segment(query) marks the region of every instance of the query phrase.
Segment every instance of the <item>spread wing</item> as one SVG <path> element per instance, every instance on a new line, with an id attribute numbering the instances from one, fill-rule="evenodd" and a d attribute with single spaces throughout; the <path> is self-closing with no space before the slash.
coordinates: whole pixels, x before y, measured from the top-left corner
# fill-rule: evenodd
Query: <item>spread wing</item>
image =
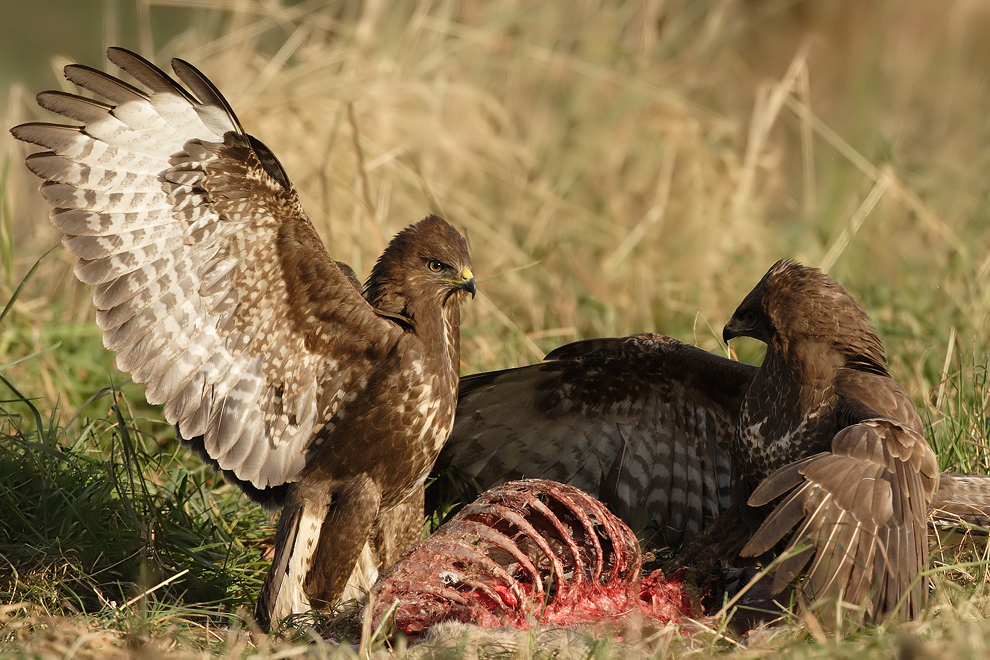
<path id="1" fill-rule="evenodd" d="M 83 125 L 25 124 L 11 129 L 14 137 L 48 149 L 28 157 L 27 166 L 45 181 L 40 191 L 53 207 L 52 221 L 65 235 L 62 243 L 79 259 L 74 270 L 81 281 L 97 285 L 94 300 L 106 347 L 117 351 L 118 365 L 146 384 L 148 402 L 164 404 L 165 416 L 188 440 L 253 495 L 263 500 L 271 488 L 293 480 L 304 464 L 312 435 L 340 413 L 344 393 L 361 387 L 360 373 L 372 362 L 376 345 L 399 332 L 393 322 L 380 318 L 362 296 L 351 271 L 330 259 L 276 158 L 262 143 L 244 133 L 230 108 L 209 80 L 186 62 L 172 61 L 183 87 L 145 60 L 123 49 L 110 48 L 108 58 L 148 88 L 147 92 L 88 67 L 70 64 L 65 71 L 68 80 L 104 98 L 106 103 L 56 91 L 39 94 L 39 105 Z"/>
<path id="2" fill-rule="evenodd" d="M 867 603 L 867 612 L 876 620 L 897 613 L 903 618 L 916 616 L 925 600 L 925 582 L 920 576 L 927 563 L 926 511 L 939 482 L 936 458 L 923 436 L 912 428 L 888 418 L 874 418 L 843 428 L 833 439 L 831 450 L 784 466 L 765 479 L 748 499 L 751 506 L 762 506 L 784 496 L 741 553 L 745 556 L 756 556 L 771 550 L 783 537 L 796 528 L 787 550 L 797 552 L 777 566 L 774 589 L 779 591 L 804 569 L 804 587 L 810 597 L 842 601 L 856 607 Z"/>
<path id="3" fill-rule="evenodd" d="M 652 526 L 663 536 L 655 541 L 675 545 L 696 535 L 729 504 L 730 461 L 720 448 L 730 441 L 744 392 L 756 369 L 664 336 L 644 334 L 624 338 L 589 340 L 567 345 L 549 354 L 545 363 L 462 378 L 454 428 L 437 464 L 439 469 L 450 464 L 485 488 L 516 478 L 544 478 L 568 483 L 599 497 L 636 530 Z"/>

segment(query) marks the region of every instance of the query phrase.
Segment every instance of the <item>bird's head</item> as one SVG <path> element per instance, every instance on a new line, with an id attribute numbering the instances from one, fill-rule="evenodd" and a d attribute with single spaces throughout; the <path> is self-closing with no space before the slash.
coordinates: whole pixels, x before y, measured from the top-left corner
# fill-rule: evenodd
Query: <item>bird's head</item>
<path id="1" fill-rule="evenodd" d="M 462 300 L 460 293 L 476 295 L 476 286 L 466 241 L 450 224 L 437 216 L 431 215 L 397 234 L 377 262 L 366 284 L 365 296 L 372 305 L 384 311 L 409 317 L 413 315 L 409 307 L 411 301 L 434 301 L 441 305 Z"/>
<path id="2" fill-rule="evenodd" d="M 860 361 L 883 369 L 885 358 L 882 345 L 865 311 L 841 286 L 817 268 L 808 267 L 789 260 L 781 260 L 774 264 L 737 308 L 723 329 L 723 338 L 726 342 L 735 337 L 748 336 L 765 343 L 772 349 L 785 354 L 798 340 L 824 345 L 842 354 L 845 360 Z"/>

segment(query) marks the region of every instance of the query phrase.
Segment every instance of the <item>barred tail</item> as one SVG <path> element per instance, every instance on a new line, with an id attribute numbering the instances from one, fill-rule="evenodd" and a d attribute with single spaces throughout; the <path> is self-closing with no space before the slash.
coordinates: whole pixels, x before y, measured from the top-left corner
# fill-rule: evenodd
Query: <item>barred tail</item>
<path id="1" fill-rule="evenodd" d="M 317 541 L 324 517 L 305 510 L 305 505 L 285 505 L 279 521 L 274 542 L 275 546 L 275 555 L 258 597 L 255 610 L 255 619 L 263 631 L 268 632 L 273 624 L 292 614 L 309 611 L 311 606 L 303 588 L 306 571 Z M 302 551 L 308 548 L 308 554 Z"/>
<path id="2" fill-rule="evenodd" d="M 947 473 L 941 473 L 939 486 L 932 500 L 932 525 L 955 525 L 963 523 L 979 527 L 990 528 L 990 476 L 986 475 Z"/>

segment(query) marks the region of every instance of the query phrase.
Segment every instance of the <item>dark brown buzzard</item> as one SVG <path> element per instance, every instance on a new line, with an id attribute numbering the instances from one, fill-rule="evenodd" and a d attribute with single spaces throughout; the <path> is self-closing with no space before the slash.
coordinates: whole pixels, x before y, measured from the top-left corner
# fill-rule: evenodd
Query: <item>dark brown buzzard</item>
<path id="1" fill-rule="evenodd" d="M 776 582 L 780 588 L 803 569 L 808 595 L 860 605 L 870 617 L 913 616 L 924 601 L 925 583 L 919 576 L 927 560 L 926 520 L 933 505 L 986 522 L 990 495 L 986 479 L 938 473 L 936 457 L 924 439 L 922 423 L 910 398 L 886 371 L 883 348 L 863 309 L 839 285 L 818 270 L 780 260 L 745 299 L 725 327 L 724 339 L 747 335 L 768 344 L 761 368 L 723 358 L 665 336 L 648 334 L 577 342 L 553 351 L 542 364 L 462 378 L 455 427 L 436 467 L 453 466 L 483 489 L 510 478 L 544 478 L 568 482 L 601 498 L 636 529 L 644 529 L 654 544 L 681 547 L 678 564 L 710 552 L 730 561 L 741 555 L 762 555 L 790 535 L 790 548 L 809 547 L 777 567 Z"/>
<path id="2" fill-rule="evenodd" d="M 331 259 L 300 204 L 298 196 L 271 150 L 244 131 L 226 101 L 207 78 L 185 61 L 173 60 L 173 69 L 185 88 L 139 55 L 111 47 L 108 58 L 146 87 L 146 92 L 89 67 L 68 65 L 65 78 L 105 99 L 100 101 L 55 91 L 38 94 L 39 105 L 83 125 L 23 124 L 11 130 L 16 138 L 48 149 L 27 157 L 27 167 L 45 181 L 40 192 L 53 207 L 52 221 L 64 234 L 63 245 L 79 259 L 74 270 L 81 281 L 97 286 L 94 300 L 106 347 L 117 351 L 118 366 L 146 385 L 147 401 L 160 405 L 183 439 L 253 498 L 272 509 L 285 504 L 277 530 L 274 562 L 259 596 L 256 614 L 263 627 L 295 612 L 330 606 L 343 595 L 355 595 L 377 575 L 369 538 L 389 539 L 376 550 L 388 564 L 402 547 L 418 538 L 422 522 L 422 485 L 452 425 L 459 364 L 459 306 L 465 292 L 476 291 L 466 241 L 444 220 L 432 215 L 396 235 L 375 265 L 363 291 L 350 268 Z"/>

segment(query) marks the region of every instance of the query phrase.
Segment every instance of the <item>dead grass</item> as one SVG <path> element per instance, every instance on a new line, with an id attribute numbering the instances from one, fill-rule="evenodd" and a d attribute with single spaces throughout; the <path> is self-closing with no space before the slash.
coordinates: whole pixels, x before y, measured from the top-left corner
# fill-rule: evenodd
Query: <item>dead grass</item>
<path id="1" fill-rule="evenodd" d="M 144 53 L 161 64 L 179 55 L 204 70 L 226 94 L 246 127 L 278 153 L 333 255 L 364 274 L 393 232 L 435 210 L 469 235 L 481 295 L 465 310 L 462 351 L 465 373 L 533 362 L 551 348 L 576 338 L 656 330 L 719 351 L 716 330 L 771 263 L 785 256 L 825 267 L 868 307 L 887 346 L 893 375 L 916 397 L 946 468 L 987 471 L 987 348 L 990 344 L 990 189 L 989 108 L 990 12 L 983 3 L 904 1 L 646 0 L 639 2 L 357 3 L 304 0 L 290 6 L 229 0 L 141 0 L 135 29 L 150 46 Z M 0 373 L 48 414 L 56 406 L 74 412 L 97 390 L 122 378 L 99 343 L 87 289 L 74 280 L 64 250 L 48 256 L 0 327 Z M 639 647 L 586 644 L 584 656 L 730 653 L 745 656 L 981 656 L 988 635 L 985 563 L 939 575 L 931 613 L 904 631 L 873 631 L 835 640 L 801 624 L 758 635 L 743 647 L 713 637 L 696 649 L 656 640 Z M 39 612 L 11 601 L 3 614 L 0 646 L 24 657 L 215 654 L 279 657 L 331 653 L 327 647 L 269 647 L 246 634 L 228 636 L 176 614 L 144 644 L 140 626 L 123 625 L 106 611 L 92 619 L 56 609 Z M 25 151 L 8 139 L 2 147 L 7 170 L 0 199 L 0 297 L 8 299 L 34 261 L 57 241 L 32 176 L 18 164 Z M 6 125 L 43 117 L 29 101 L 34 91 L 64 83 L 46 78 L 30 90 L 13 90 Z M 140 388 L 129 386 L 126 397 L 166 448 L 169 434 L 157 410 L 143 407 Z M 984 560 L 985 546 L 938 555 L 937 565 Z M 177 36 L 161 39 L 153 26 L 166 16 L 190 24 Z M 539 643 L 508 652 L 478 651 L 476 655 L 539 656 Z M 434 655 L 475 655 L 461 647 L 437 645 Z M 758 361 L 759 348 L 746 344 L 741 357 Z"/>

